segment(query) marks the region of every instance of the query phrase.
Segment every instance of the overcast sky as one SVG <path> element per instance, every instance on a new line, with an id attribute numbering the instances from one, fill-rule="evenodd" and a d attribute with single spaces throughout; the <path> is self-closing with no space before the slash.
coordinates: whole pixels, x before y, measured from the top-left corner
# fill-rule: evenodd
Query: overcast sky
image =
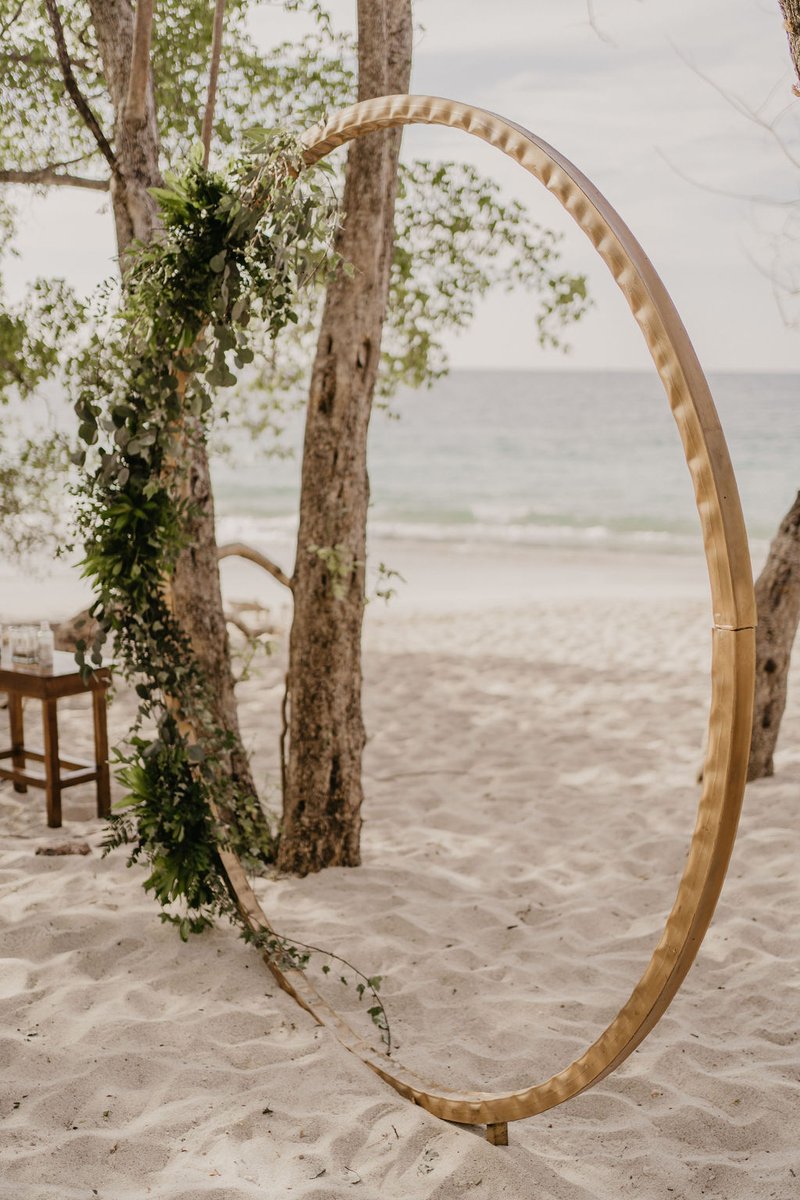
<path id="1" fill-rule="evenodd" d="M 758 195 L 782 202 L 800 195 L 800 166 L 792 166 L 769 132 L 755 126 L 697 74 L 699 70 L 778 126 L 797 147 L 800 142 L 800 100 L 792 100 L 788 52 L 777 0 L 594 0 L 600 35 L 589 24 L 586 0 L 417 0 L 414 16 L 423 28 L 416 38 L 412 91 L 448 96 L 486 107 L 534 130 L 573 160 L 604 192 L 633 230 L 664 279 L 707 369 L 794 370 L 800 365 L 800 331 L 785 328 L 767 276 L 776 250 L 772 233 L 785 223 L 787 210 L 734 197 Z M 418 128 L 406 132 L 406 153 L 471 160 L 498 178 L 507 194 L 525 200 L 538 220 L 564 231 L 565 264 L 588 274 L 596 307 L 571 336 L 573 351 L 567 359 L 536 347 L 533 304 L 522 294 L 489 298 L 469 332 L 450 343 L 454 366 L 630 368 L 649 364 L 638 329 L 593 249 L 540 185 L 494 149 L 460 132 Z M 85 289 L 107 275 L 113 251 L 111 220 L 97 194 L 62 191 L 43 200 L 14 190 L 21 212 L 21 257 L 7 269 L 12 295 L 37 274 L 63 274 Z M 299 20 L 266 3 L 254 11 L 252 27 L 263 48 L 300 28 Z M 331 6 L 340 27 L 354 25 L 354 0 L 333 0 Z"/>

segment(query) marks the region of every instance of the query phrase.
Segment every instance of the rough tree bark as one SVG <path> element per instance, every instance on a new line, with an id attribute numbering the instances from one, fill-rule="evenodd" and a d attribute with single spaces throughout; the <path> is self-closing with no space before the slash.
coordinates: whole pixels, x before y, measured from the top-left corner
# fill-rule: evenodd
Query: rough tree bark
<path id="1" fill-rule="evenodd" d="M 797 81 L 794 86 L 795 94 L 800 95 L 800 0 L 778 0 L 784 17 L 784 23 L 789 44 L 790 54 L 794 66 Z"/>
<path id="2" fill-rule="evenodd" d="M 800 618 L 800 494 L 783 520 L 771 545 L 766 563 L 755 585 L 758 626 L 756 634 L 756 687 L 748 779 L 753 780 L 774 774 L 773 758 L 786 701 L 790 658 Z M 779 0 L 788 37 L 790 54 L 798 82 L 800 82 L 800 0 Z M 796 84 L 795 93 L 800 95 Z"/>
<path id="3" fill-rule="evenodd" d="M 114 151 L 119 167 L 111 176 L 111 195 L 121 267 L 124 271 L 124 255 L 133 239 L 148 243 L 158 227 L 157 206 L 147 190 L 163 183 L 159 163 L 159 141 L 151 73 L 147 71 L 143 120 L 126 116 L 129 79 L 134 41 L 134 14 L 129 0 L 90 0 L 90 10 L 107 84 L 115 113 Z"/>
<path id="4" fill-rule="evenodd" d="M 162 183 L 159 161 L 159 141 L 151 72 L 146 72 L 143 107 L 129 101 L 129 80 L 134 42 L 134 16 L 129 0 L 90 0 L 90 8 L 106 79 L 115 113 L 114 149 L 119 169 L 112 175 L 111 190 L 120 262 L 124 272 L 124 256 L 133 239 L 148 243 L 158 230 L 157 207 L 148 189 Z M 215 532 L 214 507 L 206 448 L 202 443 L 195 443 L 189 468 L 188 491 L 196 513 L 189 532 L 188 549 L 181 554 L 173 580 L 173 604 L 178 622 L 191 639 L 196 656 L 207 678 L 214 682 L 215 719 L 235 736 L 235 748 L 231 756 L 231 772 L 245 790 L 257 795 L 241 740 L 226 622 L 222 601 Z"/>
<path id="5" fill-rule="evenodd" d="M 289 738 L 279 867 L 302 875 L 329 865 L 355 866 L 360 862 L 361 763 L 365 737 L 361 708 L 361 638 L 365 590 L 366 529 L 369 488 L 366 459 L 368 426 L 379 361 L 394 235 L 394 215 L 400 130 L 369 135 L 351 144 L 348 155 L 343 205 L 345 220 L 335 248 L 354 268 L 352 279 L 340 271 L 327 293 L 310 388 L 305 435 L 288 680 Z M 358 0 L 358 99 L 407 91 L 410 77 L 412 30 L 410 0 Z"/>
<path id="6" fill-rule="evenodd" d="M 759 622 L 756 643 L 756 683 L 754 717 L 748 774 L 750 780 L 772 775 L 774 770 L 773 757 L 787 696 L 788 675 L 792 648 L 800 621 L 800 492 L 784 519 L 771 545 L 766 564 L 756 583 L 756 602 Z"/>

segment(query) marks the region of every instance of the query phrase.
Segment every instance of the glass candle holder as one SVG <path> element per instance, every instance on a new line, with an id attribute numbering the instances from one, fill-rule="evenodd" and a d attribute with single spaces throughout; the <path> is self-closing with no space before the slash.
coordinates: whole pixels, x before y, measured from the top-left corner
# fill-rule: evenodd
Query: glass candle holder
<path id="1" fill-rule="evenodd" d="M 30 625 L 15 625 L 9 627 L 9 638 L 12 662 L 23 664 L 31 664 L 38 662 L 37 647 L 37 627 Z"/>

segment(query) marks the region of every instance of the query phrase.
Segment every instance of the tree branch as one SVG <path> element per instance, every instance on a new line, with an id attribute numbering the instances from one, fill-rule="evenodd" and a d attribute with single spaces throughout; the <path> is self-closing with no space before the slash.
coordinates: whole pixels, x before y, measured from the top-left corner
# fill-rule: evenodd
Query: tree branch
<path id="1" fill-rule="evenodd" d="M 800 158 L 791 149 L 776 128 L 776 124 L 762 116 L 760 110 L 754 110 L 747 103 L 734 93 L 730 92 L 709 75 L 699 68 L 672 40 L 668 39 L 673 49 L 678 56 L 693 73 L 715 91 L 732 107 L 741 115 L 768 134 L 793 167 L 800 169 Z"/>
<path id="2" fill-rule="evenodd" d="M 124 116 L 126 123 L 140 125 L 144 123 L 146 114 L 146 100 L 150 74 L 150 53 L 153 17 L 153 0 L 138 0 L 136 7 L 131 62 Z"/>
<path id="3" fill-rule="evenodd" d="M 12 62 L 32 66 L 51 67 L 60 65 L 58 59 L 50 56 L 42 56 L 31 52 L 1 51 L 0 56 L 0 62 Z M 92 65 L 87 59 L 72 59 L 72 65 L 88 70 L 92 69 Z M 0 38 L 4 32 L 0 30 Z"/>
<path id="4" fill-rule="evenodd" d="M 777 199 L 766 194 L 750 193 L 741 192 L 708 184 L 686 172 L 681 168 L 660 148 L 656 148 L 656 153 L 676 175 L 684 181 L 711 194 L 718 195 L 728 198 L 779 209 L 793 209 L 797 206 L 799 197 L 795 196 L 782 199 Z"/>
<path id="5" fill-rule="evenodd" d="M 15 10 L 9 17 L 0 27 L 0 37 L 4 37 L 21 15 L 26 0 L 20 0 Z"/>
<path id="6" fill-rule="evenodd" d="M 225 617 L 226 623 L 234 626 L 249 641 L 253 640 L 255 633 L 241 618 L 234 614 L 226 612 Z"/>
<path id="7" fill-rule="evenodd" d="M 66 89 L 84 123 L 90 131 L 111 169 L 115 174 L 119 171 L 117 159 L 96 118 L 80 89 L 75 78 L 66 45 L 63 26 L 55 0 L 44 0 L 55 40 L 59 64 Z"/>
<path id="8" fill-rule="evenodd" d="M 586 5 L 589 24 L 599 39 L 611 46 L 617 47 L 617 45 L 611 37 L 601 29 L 597 21 L 594 4 L 594 0 L 586 0 Z"/>
<path id="9" fill-rule="evenodd" d="M 109 191 L 109 181 L 78 176 L 64 172 L 59 172 L 53 167 L 48 166 L 40 169 L 27 171 L 11 170 L 0 170 L 0 183 L 54 186 L 63 186 L 102 191 Z"/>
<path id="10" fill-rule="evenodd" d="M 216 0 L 215 7 L 209 80 L 206 104 L 203 120 L 201 138 L 204 149 L 203 165 L 208 166 L 218 79 L 219 67 L 221 55 L 225 0 Z"/>
<path id="11" fill-rule="evenodd" d="M 278 566 L 258 551 L 243 543 L 231 543 L 218 547 L 217 552 L 218 561 L 228 557 L 240 557 L 252 562 L 271 574 L 275 579 L 289 589 L 293 590 L 293 582 Z"/>

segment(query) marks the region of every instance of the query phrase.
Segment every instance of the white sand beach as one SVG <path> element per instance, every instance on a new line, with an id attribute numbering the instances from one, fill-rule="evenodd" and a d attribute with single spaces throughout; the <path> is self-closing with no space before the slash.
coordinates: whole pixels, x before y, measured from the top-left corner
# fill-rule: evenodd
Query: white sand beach
<path id="1" fill-rule="evenodd" d="M 0 786 L 0 1038 L 0 1197 L 4 1200 L 306 1200 L 499 1200 L 657 1200 L 790 1200 L 800 1194 L 800 934 L 798 877 L 800 784 L 800 691 L 796 670 L 774 778 L 749 786 L 739 838 L 717 915 L 690 975 L 668 1012 L 637 1052 L 592 1091 L 539 1117 L 510 1126 L 510 1147 L 493 1148 L 479 1131 L 443 1123 L 397 1096 L 279 989 L 256 953 L 224 927 L 182 944 L 142 888 L 143 868 L 127 869 L 121 851 L 103 859 L 91 788 L 65 794 L 63 830 L 46 830 L 43 797 Z M 397 601 L 368 608 L 365 662 L 367 747 L 362 867 L 305 878 L 258 880 L 258 895 L 281 933 L 323 945 L 381 976 L 399 1062 L 444 1086 L 500 1091 L 541 1080 L 581 1052 L 620 1007 L 647 961 L 672 900 L 692 827 L 707 710 L 710 618 L 700 559 L 540 550 L 456 558 L 432 546 L 387 551 L 388 561 L 410 580 Z M 240 687 L 243 728 L 265 796 L 277 804 L 279 706 L 285 661 L 283 646 Z M 311 963 L 316 984 L 365 1031 L 371 1027 L 351 992 Z M 62 741 L 88 748 L 86 700 L 63 701 Z M 253 569 L 225 565 L 230 593 L 279 600 Z M 36 857 L 36 847 L 69 839 L 89 842 L 88 857 Z M 112 735 L 122 736 L 133 706 L 123 693 L 109 712 Z M 63 615 L 64 594 L 52 598 L 52 617 Z"/>

